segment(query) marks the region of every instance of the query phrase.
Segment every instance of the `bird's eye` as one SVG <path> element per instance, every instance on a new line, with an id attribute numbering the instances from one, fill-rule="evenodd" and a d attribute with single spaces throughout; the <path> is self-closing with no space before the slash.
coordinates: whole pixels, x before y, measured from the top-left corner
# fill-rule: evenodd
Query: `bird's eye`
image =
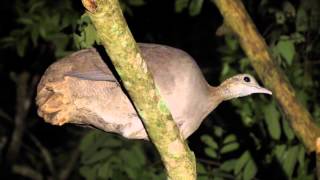
<path id="1" fill-rule="evenodd" d="M 250 82 L 250 78 L 246 76 L 244 78 L 245 83 L 246 82 Z"/>

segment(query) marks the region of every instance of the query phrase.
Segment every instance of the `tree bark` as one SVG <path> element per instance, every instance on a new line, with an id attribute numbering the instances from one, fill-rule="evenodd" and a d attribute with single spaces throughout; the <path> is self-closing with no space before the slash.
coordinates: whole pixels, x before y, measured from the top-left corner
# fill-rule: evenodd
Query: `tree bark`
<path id="1" fill-rule="evenodd" d="M 257 30 L 252 20 L 246 11 L 243 3 L 239 0 L 213 0 L 224 18 L 224 23 L 239 37 L 240 43 L 247 56 L 248 56 L 255 70 L 266 86 L 272 90 L 275 98 L 282 109 L 299 139 L 302 141 L 309 152 L 317 150 L 315 144 L 317 137 L 320 137 L 320 128 L 315 123 L 307 109 L 298 100 L 294 90 L 288 81 L 286 76 L 277 64 L 272 60 L 272 56 L 264 40 Z"/>
<path id="2" fill-rule="evenodd" d="M 81 0 L 95 26 L 99 38 L 104 46 L 122 81 L 124 86 L 128 92 L 133 103 L 143 121 L 145 127 L 151 140 L 158 150 L 166 168 L 169 179 L 196 179 L 196 171 L 194 154 L 190 150 L 180 134 L 178 129 L 163 99 L 161 99 L 159 92 L 145 63 L 128 27 L 124 18 L 117 0 Z"/>

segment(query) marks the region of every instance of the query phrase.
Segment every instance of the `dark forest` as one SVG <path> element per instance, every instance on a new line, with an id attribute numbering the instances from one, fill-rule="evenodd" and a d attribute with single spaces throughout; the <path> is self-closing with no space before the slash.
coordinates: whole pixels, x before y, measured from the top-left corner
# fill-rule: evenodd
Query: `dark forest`
<path id="1" fill-rule="evenodd" d="M 123 14 L 133 36 L 137 42 L 161 44 L 180 49 L 188 53 L 199 66 L 207 82 L 213 86 L 217 86 L 226 79 L 238 74 L 251 74 L 261 86 L 273 90 L 273 95 L 255 94 L 223 102 L 205 117 L 201 125 L 186 141 L 190 149 L 195 154 L 197 169 L 197 180 L 221 180 L 226 179 L 253 180 L 276 179 L 311 180 L 320 178 L 320 139 L 318 143 L 314 140 L 320 137 L 320 12 L 320 0 L 260 0 L 242 0 L 245 9 L 268 46 L 268 51 L 272 56 L 272 61 L 283 74 L 283 78 L 294 89 L 293 96 L 302 108 L 294 112 L 288 112 L 284 104 L 279 103 L 279 96 L 268 77 L 260 76 L 243 46 L 244 42 L 229 29 L 222 25 L 225 21 L 214 1 L 220 0 L 119 0 Z M 60 0 L 55 1 L 45 0 L 4 0 L 0 8 L 2 20 L 0 27 L 0 93 L 0 179 L 65 180 L 86 179 L 90 180 L 111 179 L 166 179 L 166 172 L 156 147 L 149 141 L 127 139 L 115 133 L 107 133 L 96 128 L 67 123 L 61 126 L 52 125 L 39 116 L 36 101 L 38 83 L 46 70 L 50 65 L 79 50 L 94 47 L 100 51 L 104 50 L 101 42 L 97 36 L 95 27 L 80 0 L 76 1 Z M 106 52 L 100 53 L 107 65 L 113 66 Z M 308 123 L 300 115 L 300 111 L 308 114 Z M 301 119 L 292 120 L 292 114 L 296 114 Z M 307 129 L 302 127 L 304 123 L 308 124 Z"/>

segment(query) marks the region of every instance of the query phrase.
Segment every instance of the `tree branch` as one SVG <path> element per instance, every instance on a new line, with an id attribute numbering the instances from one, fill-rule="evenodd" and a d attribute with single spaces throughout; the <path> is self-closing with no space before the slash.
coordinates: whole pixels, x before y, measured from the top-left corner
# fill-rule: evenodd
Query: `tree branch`
<path id="1" fill-rule="evenodd" d="M 14 129 L 11 137 L 11 141 L 8 147 L 7 157 L 7 161 L 11 163 L 15 161 L 19 153 L 23 135 L 24 134 L 25 124 L 25 119 L 28 113 L 30 108 L 35 87 L 39 78 L 37 75 L 32 78 L 31 85 L 28 85 L 29 76 L 31 76 L 26 72 L 22 72 L 18 77 L 14 77 L 16 82 L 17 87 L 16 98 L 16 113 L 14 119 Z"/>
<path id="2" fill-rule="evenodd" d="M 265 41 L 258 32 L 250 17 L 246 11 L 244 6 L 240 0 L 212 0 L 217 6 L 224 18 L 224 23 L 239 37 L 241 46 L 250 60 L 255 70 L 266 86 L 272 90 L 275 98 L 287 116 L 290 123 L 296 134 L 304 144 L 309 152 L 315 151 L 316 147 L 315 144 L 316 140 L 320 135 L 320 128 L 316 126 L 310 114 L 304 106 L 300 103 L 298 101 L 294 90 L 288 81 L 286 76 L 279 67 L 272 59 L 272 56 Z"/>
<path id="3" fill-rule="evenodd" d="M 193 154 L 190 150 L 180 134 L 178 129 L 165 103 L 161 98 L 146 64 L 141 55 L 140 51 L 133 38 L 124 18 L 117 0 L 81 0 L 87 10 L 96 28 L 98 36 L 102 42 L 116 69 L 137 110 L 143 121 L 145 127 L 151 140 L 158 150 L 163 161 L 170 179 L 196 179 L 195 159 Z"/>

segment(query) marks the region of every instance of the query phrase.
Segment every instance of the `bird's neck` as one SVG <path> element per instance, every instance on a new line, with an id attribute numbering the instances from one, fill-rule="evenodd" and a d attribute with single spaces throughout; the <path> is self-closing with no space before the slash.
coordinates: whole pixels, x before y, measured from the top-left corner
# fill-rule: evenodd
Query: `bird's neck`
<path id="1" fill-rule="evenodd" d="M 205 116 L 215 109 L 221 102 L 225 100 L 225 94 L 222 92 L 224 92 L 221 88 L 220 86 L 215 87 L 213 86 L 209 86 L 208 90 L 209 94 L 208 93 L 209 97 L 207 100 L 207 113 L 206 111 Z"/>
<path id="2" fill-rule="evenodd" d="M 212 99 L 220 103 L 223 101 L 229 100 L 234 98 L 238 97 L 237 92 L 235 92 L 231 89 L 234 89 L 227 84 L 222 84 L 216 87 L 210 87 L 210 95 Z"/>
<path id="3" fill-rule="evenodd" d="M 202 120 L 210 113 L 223 101 L 228 100 L 233 98 L 234 97 L 230 94 L 230 90 L 227 86 L 223 85 L 217 86 L 216 87 L 208 85 L 207 97 L 205 100 L 204 106 L 202 106 L 204 111 L 202 112 L 201 117 L 200 119 Z"/>

